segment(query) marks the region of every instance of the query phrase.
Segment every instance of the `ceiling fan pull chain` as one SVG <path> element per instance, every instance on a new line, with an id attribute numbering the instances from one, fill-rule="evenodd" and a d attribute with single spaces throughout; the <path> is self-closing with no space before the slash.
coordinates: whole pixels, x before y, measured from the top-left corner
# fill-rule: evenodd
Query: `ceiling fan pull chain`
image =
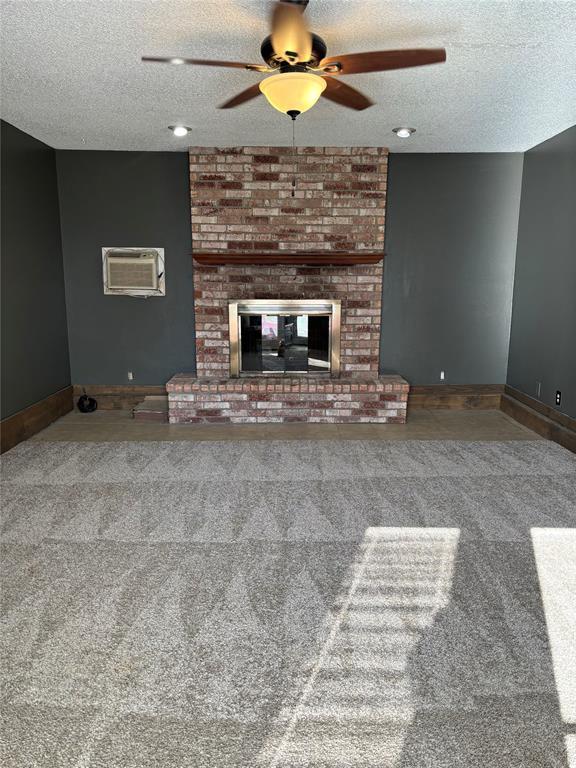
<path id="1" fill-rule="evenodd" d="M 293 172 L 292 187 L 291 196 L 295 197 L 296 180 L 297 166 L 297 161 L 295 143 L 295 125 L 296 117 L 301 113 L 296 110 L 289 110 L 287 114 L 291 117 L 292 123 L 292 146 L 293 168 Z"/>
<path id="2" fill-rule="evenodd" d="M 293 164 L 293 168 L 292 191 L 291 196 L 295 198 L 296 178 L 296 162 L 295 139 L 295 116 L 292 119 L 292 144 Z"/>

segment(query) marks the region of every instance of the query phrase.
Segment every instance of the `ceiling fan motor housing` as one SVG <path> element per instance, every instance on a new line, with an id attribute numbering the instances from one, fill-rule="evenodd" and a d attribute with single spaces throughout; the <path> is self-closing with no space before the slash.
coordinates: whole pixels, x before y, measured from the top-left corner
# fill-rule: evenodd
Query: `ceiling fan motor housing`
<path id="1" fill-rule="evenodd" d="M 275 68 L 286 67 L 290 68 L 293 66 L 284 58 L 282 58 L 275 53 L 272 44 L 272 35 L 265 38 L 261 46 L 261 55 L 270 68 Z M 305 64 L 314 68 L 318 66 L 321 60 L 326 57 L 327 47 L 323 39 L 312 32 L 311 36 L 312 40 L 312 54 L 311 59 Z"/>

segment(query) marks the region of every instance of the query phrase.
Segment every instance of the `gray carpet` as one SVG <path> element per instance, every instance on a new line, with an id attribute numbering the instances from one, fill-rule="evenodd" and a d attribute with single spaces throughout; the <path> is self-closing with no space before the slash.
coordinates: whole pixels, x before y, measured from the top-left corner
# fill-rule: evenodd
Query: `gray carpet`
<path id="1" fill-rule="evenodd" d="M 530 532 L 530 528 L 576 528 L 576 457 L 547 441 L 503 442 L 245 442 L 23 443 L 3 457 L 2 584 L 2 767 L 7 768 L 406 768 L 567 768 L 564 737 Z"/>

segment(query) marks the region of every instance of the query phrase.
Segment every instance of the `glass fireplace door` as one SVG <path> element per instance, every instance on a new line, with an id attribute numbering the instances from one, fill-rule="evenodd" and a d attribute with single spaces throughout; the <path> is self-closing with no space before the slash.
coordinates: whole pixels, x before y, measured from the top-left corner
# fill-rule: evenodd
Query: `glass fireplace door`
<path id="1" fill-rule="evenodd" d="M 288 314 L 242 313 L 240 317 L 240 373 L 251 374 L 259 373 L 278 374 L 303 373 L 330 373 L 330 316 L 326 314 Z"/>

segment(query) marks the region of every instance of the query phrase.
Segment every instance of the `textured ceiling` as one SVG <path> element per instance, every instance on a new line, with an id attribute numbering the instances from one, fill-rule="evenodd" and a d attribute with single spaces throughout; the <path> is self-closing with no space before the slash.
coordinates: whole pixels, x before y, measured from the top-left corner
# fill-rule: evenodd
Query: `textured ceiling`
<path id="1" fill-rule="evenodd" d="M 173 150 L 192 145 L 280 145 L 290 143 L 290 123 L 261 98 L 231 111 L 218 111 L 215 105 L 263 76 L 248 71 L 141 64 L 140 55 L 179 55 L 260 62 L 259 45 L 268 32 L 269 5 L 263 0 L 0 0 L 2 59 L 2 118 L 57 148 L 137 150 Z M 351 76 L 345 79 L 378 102 L 370 109 L 356 114 L 324 99 L 297 122 L 297 143 L 327 145 L 388 145 L 392 151 L 443 152 L 523 151 L 576 123 L 576 0 L 310 0 L 307 12 L 311 28 L 326 39 L 329 54 L 388 48 L 445 46 L 448 63 L 416 69 Z M 176 140 L 166 126 L 181 122 L 193 128 L 190 136 Z M 410 140 L 400 140 L 390 132 L 403 124 L 418 129 Z"/>

